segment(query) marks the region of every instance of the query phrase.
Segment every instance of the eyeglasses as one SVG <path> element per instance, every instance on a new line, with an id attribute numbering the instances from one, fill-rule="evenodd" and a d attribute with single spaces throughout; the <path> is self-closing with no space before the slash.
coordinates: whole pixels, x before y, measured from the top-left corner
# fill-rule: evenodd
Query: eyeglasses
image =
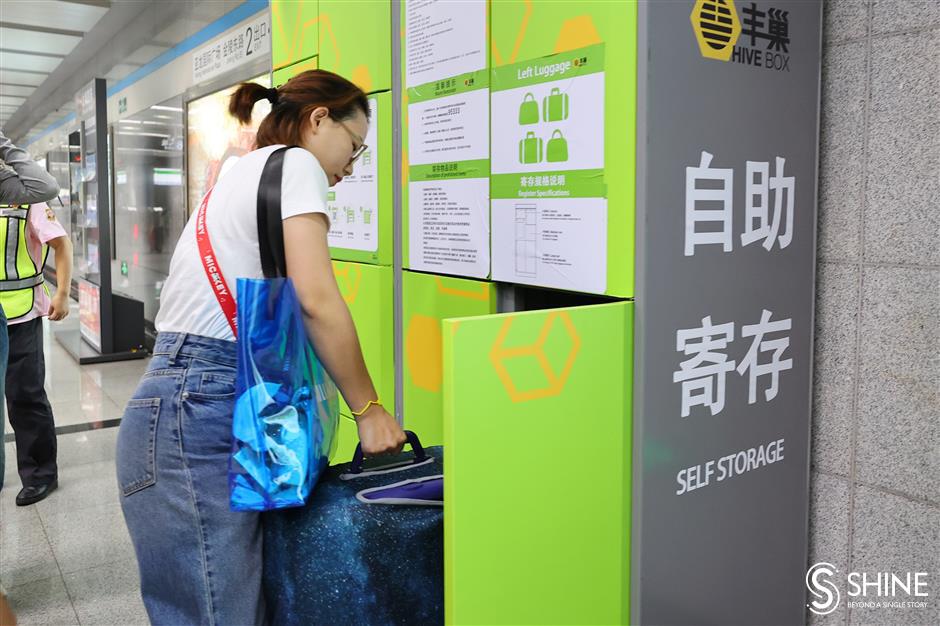
<path id="1" fill-rule="evenodd" d="M 353 146 L 354 150 L 350 158 L 349 165 L 353 164 L 366 150 L 368 147 L 364 142 L 364 140 L 355 133 L 341 120 L 336 120 L 346 131 L 350 136 L 353 141 Z M 358 141 L 359 147 L 355 148 Z"/>

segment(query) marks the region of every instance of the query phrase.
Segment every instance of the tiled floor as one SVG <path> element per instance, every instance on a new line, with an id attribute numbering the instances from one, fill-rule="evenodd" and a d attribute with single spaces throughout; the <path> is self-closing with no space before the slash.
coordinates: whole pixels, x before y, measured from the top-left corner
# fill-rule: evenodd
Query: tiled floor
<path id="1" fill-rule="evenodd" d="M 6 484 L 0 496 L 0 579 L 21 625 L 119 624 L 128 626 L 148 623 L 139 594 L 137 565 L 119 505 L 114 463 L 117 427 L 59 435 L 59 489 L 42 502 L 26 507 L 15 507 L 14 499 L 20 485 L 16 470 L 14 445 L 6 443 Z M 47 323 L 45 337 L 47 374 L 46 385 L 58 427 L 101 422 L 119 418 L 146 366 L 146 361 L 79 366 L 52 336 Z M 4 420 L 4 430 L 10 432 L 9 424 Z"/>

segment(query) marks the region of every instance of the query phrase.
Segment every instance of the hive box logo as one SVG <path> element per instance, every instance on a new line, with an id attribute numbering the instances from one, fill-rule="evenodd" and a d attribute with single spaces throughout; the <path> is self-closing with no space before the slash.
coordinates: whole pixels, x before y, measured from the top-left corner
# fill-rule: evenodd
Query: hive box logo
<path id="1" fill-rule="evenodd" d="M 763 69 L 789 72 L 789 48 L 790 44 L 789 11 L 771 7 L 763 7 L 754 2 L 743 3 L 740 18 L 733 0 L 696 0 L 690 18 L 700 51 L 704 58 L 737 63 Z"/>
<path id="2" fill-rule="evenodd" d="M 733 0 L 696 0 L 690 18 L 695 35 L 697 39 L 702 57 L 724 61 L 729 61 L 741 32 L 741 26 Z"/>

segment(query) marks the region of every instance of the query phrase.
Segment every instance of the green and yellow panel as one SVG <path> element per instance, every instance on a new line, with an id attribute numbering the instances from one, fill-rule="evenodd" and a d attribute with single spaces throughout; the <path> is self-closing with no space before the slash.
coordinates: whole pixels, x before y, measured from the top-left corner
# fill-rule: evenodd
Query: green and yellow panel
<path id="1" fill-rule="evenodd" d="M 494 81 L 501 67 L 561 54 L 567 60 L 571 52 L 602 45 L 604 64 L 604 137 L 618 139 L 604 141 L 604 179 L 608 209 L 607 230 L 607 294 L 623 297 L 634 297 L 635 140 L 637 49 L 637 1 L 581 0 L 574 2 L 560 2 L 552 0 L 501 0 L 491 4 L 491 63 Z"/>
<path id="2" fill-rule="evenodd" d="M 284 84 L 292 77 L 307 70 L 318 69 L 318 57 L 314 56 L 305 60 L 273 71 L 273 76 L 272 85 L 279 86 Z"/>
<path id="3" fill-rule="evenodd" d="M 442 333 L 445 464 L 445 614 L 447 624 L 624 624 L 629 622 L 631 471 L 631 432 L 633 303 L 620 303 L 444 320 Z"/>
<path id="4" fill-rule="evenodd" d="M 340 414 L 339 420 L 338 430 L 336 434 L 334 447 L 330 457 L 330 465 L 337 465 L 350 462 L 352 460 L 356 447 L 359 442 L 358 431 L 357 425 L 354 418 Z"/>
<path id="5" fill-rule="evenodd" d="M 319 0 L 319 45 L 320 67 L 339 74 L 351 80 L 367 93 L 391 90 L 391 3 L 387 0 Z"/>
<path id="6" fill-rule="evenodd" d="M 368 136 L 366 141 L 377 160 L 377 181 L 378 187 L 376 211 L 378 222 L 378 245 L 376 251 L 344 248 L 334 246 L 330 248 L 332 259 L 390 266 L 393 261 L 393 182 L 393 139 L 392 116 L 392 96 L 390 92 L 369 94 L 370 105 L 375 111 L 375 119 L 371 120 L 370 136 L 375 130 L 374 139 Z M 363 167 L 362 159 L 353 167 Z M 333 219 L 343 219 L 340 214 Z"/>
<path id="7" fill-rule="evenodd" d="M 442 321 L 447 318 L 489 315 L 496 312 L 496 289 L 493 283 L 405 271 L 402 278 L 403 299 L 404 427 L 417 433 L 424 446 L 443 445 L 443 420 Z"/>
<path id="8" fill-rule="evenodd" d="M 319 0 L 271 0 L 272 34 L 272 65 L 275 70 L 291 65 L 317 55 L 319 46 Z"/>
<path id="9" fill-rule="evenodd" d="M 365 362 L 382 403 L 391 413 L 395 404 L 394 375 L 393 273 L 391 267 L 346 262 L 333 261 L 334 273 L 342 295 L 350 310 L 360 342 Z M 340 405 L 341 416 L 352 417 L 351 410 L 341 398 Z"/>

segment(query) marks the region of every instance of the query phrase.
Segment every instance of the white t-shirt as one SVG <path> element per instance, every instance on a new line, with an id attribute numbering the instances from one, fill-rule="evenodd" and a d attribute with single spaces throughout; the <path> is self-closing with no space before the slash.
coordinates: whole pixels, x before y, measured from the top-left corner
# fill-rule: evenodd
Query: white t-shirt
<path id="1" fill-rule="evenodd" d="M 244 156 L 219 179 L 212 191 L 206 213 L 207 231 L 223 275 L 232 294 L 236 295 L 238 278 L 264 278 L 258 241 L 256 198 L 262 170 L 268 157 L 280 144 L 258 149 Z M 163 287 L 160 308 L 154 324 L 158 332 L 179 332 L 232 341 L 236 340 L 211 287 L 200 259 L 195 233 L 195 224 L 198 211 L 196 206 L 174 250 L 169 276 Z M 324 171 L 315 157 L 303 148 L 292 148 L 286 152 L 283 165 L 281 200 L 282 219 L 309 213 L 327 214 L 328 181 Z"/>

